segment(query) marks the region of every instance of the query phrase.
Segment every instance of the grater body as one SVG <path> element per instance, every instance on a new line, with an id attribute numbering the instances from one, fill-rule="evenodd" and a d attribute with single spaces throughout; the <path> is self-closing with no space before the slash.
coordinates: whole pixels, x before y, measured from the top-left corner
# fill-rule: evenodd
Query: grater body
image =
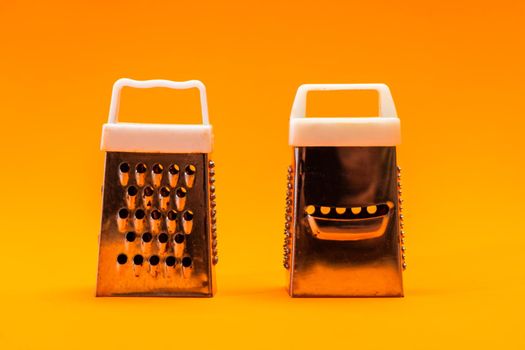
<path id="1" fill-rule="evenodd" d="M 358 297 L 403 296 L 402 274 L 403 266 L 403 254 L 401 248 L 398 171 L 395 146 L 381 147 L 294 147 L 292 164 L 289 169 L 288 179 L 284 266 L 287 270 L 289 295 L 296 297 L 338 297 L 353 296 Z"/>
<path id="2" fill-rule="evenodd" d="M 215 290 L 214 266 L 217 261 L 215 222 L 215 188 L 210 182 L 214 181 L 214 163 L 210 161 L 208 153 L 163 153 L 107 152 L 106 156 L 98 271 L 97 296 L 166 296 L 211 297 Z"/>

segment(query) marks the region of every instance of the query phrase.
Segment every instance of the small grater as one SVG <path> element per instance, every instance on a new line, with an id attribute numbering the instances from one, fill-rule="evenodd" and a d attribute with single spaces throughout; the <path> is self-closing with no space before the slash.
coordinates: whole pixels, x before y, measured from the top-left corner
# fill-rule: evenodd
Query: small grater
<path id="1" fill-rule="evenodd" d="M 401 199 L 400 170 L 397 166 L 396 147 L 400 142 L 400 124 L 389 88 L 383 84 L 306 84 L 298 88 L 291 114 L 289 142 L 293 149 L 293 159 L 288 171 L 285 223 L 284 266 L 287 271 L 288 293 L 294 297 L 346 297 L 403 296 L 402 272 L 405 268 L 403 218 L 401 214 Z M 307 92 L 313 90 L 376 90 L 379 95 L 379 117 L 339 118 L 305 118 Z"/>
<path id="2" fill-rule="evenodd" d="M 212 128 L 208 120 L 207 104 L 205 86 L 199 81 L 174 82 L 165 80 L 136 81 L 129 79 L 121 79 L 114 83 L 108 123 L 103 126 L 101 147 L 106 153 L 97 289 L 97 296 L 171 296 L 212 297 L 215 290 L 214 265 L 218 262 L 217 251 L 214 162 L 209 159 L 213 141 Z M 203 124 L 196 125 L 119 123 L 117 120 L 121 89 L 126 86 L 137 88 L 152 88 L 159 87 L 175 89 L 198 88 L 200 93 Z"/>

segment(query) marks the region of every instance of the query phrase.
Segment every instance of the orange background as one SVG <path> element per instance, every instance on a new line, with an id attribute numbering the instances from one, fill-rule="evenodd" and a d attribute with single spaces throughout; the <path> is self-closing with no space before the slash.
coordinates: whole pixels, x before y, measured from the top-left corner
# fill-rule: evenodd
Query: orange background
<path id="1" fill-rule="evenodd" d="M 525 6 L 523 1 L 275 1 L 53 1 L 37 2 L 5 0 L 0 5 L 0 111 L 3 135 L 0 139 L 2 158 L 2 274 L 0 290 L 0 349 L 119 348 L 357 348 L 525 348 L 523 325 L 525 281 L 523 211 L 525 60 Z M 402 123 L 403 143 L 398 149 L 403 175 L 408 257 L 404 299 L 290 299 L 285 292 L 282 256 L 285 175 L 291 153 L 287 144 L 288 118 L 296 88 L 302 83 L 335 83 L 385 82 L 390 86 Z M 215 128 L 219 222 L 218 294 L 214 299 L 94 298 L 104 157 L 99 150 L 101 127 L 107 117 L 112 83 L 121 76 L 142 79 L 201 80 L 207 85 L 211 120 Z M 197 92 L 124 90 L 121 117 L 122 121 L 197 122 L 199 117 Z M 310 102 L 309 114 L 374 114 L 374 96 L 317 94 Z"/>

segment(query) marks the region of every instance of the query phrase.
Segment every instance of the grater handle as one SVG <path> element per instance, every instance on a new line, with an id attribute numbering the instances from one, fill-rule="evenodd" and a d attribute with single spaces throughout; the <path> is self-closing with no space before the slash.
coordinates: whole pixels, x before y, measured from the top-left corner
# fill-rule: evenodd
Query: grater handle
<path id="1" fill-rule="evenodd" d="M 168 80 L 158 79 L 140 81 L 127 78 L 121 78 L 114 83 L 112 93 L 109 115 L 108 119 L 108 123 L 112 124 L 118 122 L 118 115 L 120 103 L 120 95 L 123 87 L 144 88 L 158 88 L 183 89 L 197 88 L 200 94 L 202 121 L 203 125 L 209 125 L 206 91 L 204 84 L 198 80 L 193 80 L 178 82 Z"/>
<path id="2" fill-rule="evenodd" d="M 397 118 L 397 112 L 388 86 L 384 84 L 379 84 L 304 84 L 299 87 L 296 94 L 291 113 L 291 118 L 305 118 L 306 114 L 306 99 L 308 91 L 325 91 L 348 90 L 374 90 L 378 92 L 379 96 L 379 117 L 393 118 Z"/>

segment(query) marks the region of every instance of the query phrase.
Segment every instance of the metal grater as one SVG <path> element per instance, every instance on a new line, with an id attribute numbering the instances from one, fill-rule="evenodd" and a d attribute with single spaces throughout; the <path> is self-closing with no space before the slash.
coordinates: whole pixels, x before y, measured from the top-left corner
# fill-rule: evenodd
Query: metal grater
<path id="1" fill-rule="evenodd" d="M 120 79 L 114 84 L 108 123 L 103 126 L 101 149 L 106 151 L 105 172 L 98 272 L 97 296 L 171 296 L 212 297 L 215 289 L 214 265 L 218 263 L 217 250 L 214 163 L 208 158 L 212 148 L 212 128 L 208 121 L 206 94 L 204 85 L 199 81 L 175 82 L 164 80 L 137 81 L 129 79 Z M 118 123 L 117 119 L 121 88 L 126 86 L 140 88 L 162 87 L 176 89 L 198 88 L 200 93 L 203 124 L 195 125 Z"/>
<path id="2" fill-rule="evenodd" d="M 389 89 L 385 84 L 306 84 L 298 89 L 292 110 L 290 122 L 290 144 L 293 149 L 292 165 L 288 169 L 284 255 L 284 266 L 288 274 L 288 291 L 292 297 L 346 297 L 403 296 L 402 270 L 406 269 L 403 224 L 401 212 L 401 195 L 400 170 L 397 166 L 396 145 L 400 143 L 400 124 Z M 380 105 L 380 118 L 305 118 L 306 94 L 313 90 L 375 90 L 379 93 Z"/>

